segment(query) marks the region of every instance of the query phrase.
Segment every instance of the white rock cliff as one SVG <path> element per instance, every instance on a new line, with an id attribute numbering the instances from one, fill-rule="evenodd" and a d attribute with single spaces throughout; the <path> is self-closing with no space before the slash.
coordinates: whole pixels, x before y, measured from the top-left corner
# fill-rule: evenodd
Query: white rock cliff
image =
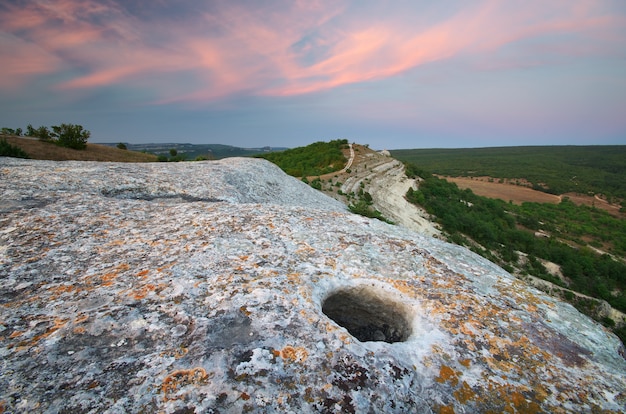
<path id="1" fill-rule="evenodd" d="M 260 412 L 444 412 L 622 412 L 626 410 L 626 364 L 620 340 L 574 309 L 524 284 L 493 264 L 463 248 L 392 225 L 350 214 L 343 205 L 287 175 L 268 162 L 254 159 L 227 159 L 215 162 L 164 164 L 131 164 L 35 161 L 0 158 L 0 357 L 0 412 L 92 413 L 155 412 L 177 413 Z"/>

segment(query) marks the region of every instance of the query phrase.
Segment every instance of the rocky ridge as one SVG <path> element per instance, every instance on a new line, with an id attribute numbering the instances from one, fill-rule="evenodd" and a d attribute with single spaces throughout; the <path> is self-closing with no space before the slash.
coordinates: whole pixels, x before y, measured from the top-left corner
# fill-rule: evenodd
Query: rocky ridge
<path id="1" fill-rule="evenodd" d="M 235 158 L 212 162 L 169 164 L 129 164 L 35 161 L 0 158 L 2 202 L 0 209 L 0 412 L 571 412 L 626 411 L 626 364 L 620 340 L 570 306 L 547 296 L 470 251 L 409 230 L 348 213 L 344 205 L 286 175 L 267 161 Z"/>

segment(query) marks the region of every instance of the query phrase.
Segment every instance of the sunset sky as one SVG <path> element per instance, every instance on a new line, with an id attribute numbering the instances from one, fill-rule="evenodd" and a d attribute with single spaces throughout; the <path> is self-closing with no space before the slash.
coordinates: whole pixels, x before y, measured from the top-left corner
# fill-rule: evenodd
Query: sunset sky
<path id="1" fill-rule="evenodd" d="M 626 144 L 626 0 L 492 0 L 391 1 L 139 0 L 1 0 L 0 11 L 0 127 L 12 128 L 67 123 L 79 123 L 92 132 L 91 142 L 147 142 L 218 143 L 245 147 L 305 145 L 342 137 L 377 149 L 540 145 Z"/>

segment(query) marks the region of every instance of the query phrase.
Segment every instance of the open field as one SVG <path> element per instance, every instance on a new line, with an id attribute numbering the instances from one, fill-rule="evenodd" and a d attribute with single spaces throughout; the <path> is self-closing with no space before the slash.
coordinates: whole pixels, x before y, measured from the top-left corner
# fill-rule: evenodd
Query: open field
<path id="1" fill-rule="evenodd" d="M 443 176 L 447 181 L 456 183 L 459 188 L 463 189 L 470 188 L 475 194 L 491 198 L 501 199 L 508 202 L 510 201 L 518 205 L 524 202 L 555 203 L 559 203 L 561 199 L 559 196 L 546 193 L 522 186 L 504 183 L 492 182 L 483 177 L 479 178 L 459 177 L 455 177 Z"/>
<path id="2" fill-rule="evenodd" d="M 78 150 L 61 147 L 49 142 L 43 142 L 37 139 L 12 136 L 1 136 L 10 144 L 18 147 L 25 151 L 32 159 L 63 161 L 71 160 L 84 161 L 136 162 L 154 162 L 158 160 L 156 155 L 120 149 L 104 145 L 92 144 L 87 143 L 87 148 L 83 150 Z"/>
<path id="3" fill-rule="evenodd" d="M 524 202 L 549 203 L 558 204 L 565 197 L 569 198 L 572 202 L 579 205 L 592 206 L 606 211 L 616 217 L 625 218 L 626 214 L 620 212 L 621 205 L 611 204 L 598 196 L 590 196 L 573 193 L 567 193 L 560 195 L 554 195 L 539 191 L 523 186 L 513 184 L 496 182 L 489 177 L 457 177 L 441 176 L 448 181 L 454 183 L 461 189 L 471 189 L 475 194 L 486 197 L 498 199 L 520 205 Z"/>
<path id="4" fill-rule="evenodd" d="M 626 145 L 612 146 L 554 146 L 445 149 L 427 149 L 391 150 L 392 156 L 402 161 L 411 163 L 430 173 L 448 177 L 492 177 L 497 182 L 521 184 L 547 193 L 559 195 L 573 193 L 593 196 L 597 195 L 618 204 L 626 198 Z"/>

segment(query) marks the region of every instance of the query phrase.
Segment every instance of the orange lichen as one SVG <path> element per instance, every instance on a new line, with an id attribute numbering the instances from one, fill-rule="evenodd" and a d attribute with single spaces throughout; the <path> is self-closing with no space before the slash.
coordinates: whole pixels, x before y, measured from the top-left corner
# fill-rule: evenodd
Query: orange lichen
<path id="1" fill-rule="evenodd" d="M 394 280 L 392 279 L 388 282 L 393 285 L 395 289 L 412 297 L 414 297 L 418 296 L 417 288 L 413 286 L 408 283 L 404 280 Z"/>
<path id="2" fill-rule="evenodd" d="M 107 273 L 101 276 L 102 286 L 110 286 L 114 283 L 112 282 L 120 275 L 116 272 L 110 272 L 112 273 Z"/>
<path id="3" fill-rule="evenodd" d="M 440 371 L 439 375 L 440 376 L 435 379 L 437 382 L 443 383 L 447 381 L 449 381 L 450 382 L 452 386 L 456 386 L 458 383 L 458 379 L 457 374 L 451 367 L 444 365 L 440 367 Z"/>
<path id="4" fill-rule="evenodd" d="M 208 376 L 205 370 L 202 367 L 192 368 L 193 369 L 175 371 L 167 376 L 162 383 L 161 390 L 163 392 L 165 401 L 173 400 L 177 399 L 174 394 L 181 388 L 187 385 L 197 385 L 206 383 Z"/>
<path id="5" fill-rule="evenodd" d="M 68 293 L 73 291 L 78 290 L 74 285 L 62 285 L 58 286 L 55 286 L 48 289 L 53 299 L 59 296 L 64 293 Z"/>
<path id="6" fill-rule="evenodd" d="M 252 312 L 246 309 L 248 308 L 244 305 L 240 307 L 240 311 L 245 315 L 248 316 L 252 314 Z"/>
<path id="7" fill-rule="evenodd" d="M 471 388 L 464 380 L 460 388 L 456 390 L 453 394 L 454 396 L 460 403 L 465 404 L 466 402 L 475 398 L 476 394 Z"/>
<path id="8" fill-rule="evenodd" d="M 84 322 L 89 319 L 89 316 L 85 314 L 82 314 L 74 320 L 75 325 L 76 324 L 79 324 Z"/>
<path id="9" fill-rule="evenodd" d="M 148 273 L 150 272 L 149 269 L 144 269 L 136 274 L 137 277 L 145 278 Z"/>
<path id="10" fill-rule="evenodd" d="M 440 414 L 454 414 L 455 412 L 453 408 L 454 407 L 446 406 L 440 406 L 438 412 Z"/>
<path id="11" fill-rule="evenodd" d="M 157 293 L 167 287 L 167 284 L 161 283 L 156 285 L 151 283 L 145 285 L 133 290 L 131 293 L 134 299 L 139 300 L 144 298 L 153 291 Z"/>
<path id="12" fill-rule="evenodd" d="M 242 392 L 240 398 L 243 400 L 248 400 L 250 399 L 250 395 L 244 392 Z"/>
<path id="13" fill-rule="evenodd" d="M 63 327 L 67 324 L 67 320 L 56 318 L 53 325 L 47 328 L 46 331 L 35 336 L 29 340 L 24 340 L 16 344 L 17 349 L 26 349 L 36 344 L 43 339 L 44 339 L 51 335 L 55 332 Z M 11 348 L 15 345 L 11 344 L 8 348 Z M 20 333 L 19 335 L 16 334 L 17 337 L 24 333 Z"/>
<path id="14" fill-rule="evenodd" d="M 298 362 L 303 363 L 308 357 L 308 352 L 304 347 L 299 347 L 285 346 L 280 352 L 280 356 L 287 362 Z"/>

